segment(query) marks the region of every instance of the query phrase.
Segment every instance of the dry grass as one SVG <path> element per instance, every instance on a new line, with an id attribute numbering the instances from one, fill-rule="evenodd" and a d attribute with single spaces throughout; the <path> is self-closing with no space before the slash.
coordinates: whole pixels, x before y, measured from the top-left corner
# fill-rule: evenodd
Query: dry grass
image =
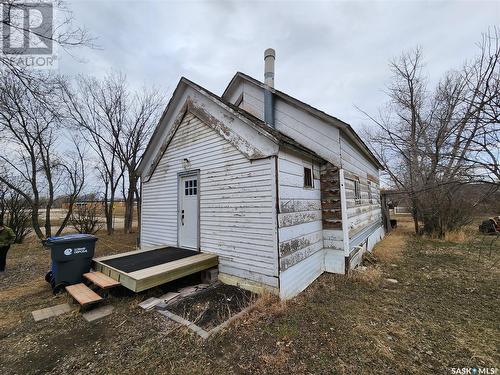
<path id="1" fill-rule="evenodd" d="M 461 229 L 460 230 L 456 230 L 449 232 L 446 233 L 444 239 L 446 241 L 457 243 L 463 243 L 467 241 L 470 237 L 466 232 L 465 230 Z"/>
<path id="2" fill-rule="evenodd" d="M 375 285 L 379 284 L 382 278 L 383 274 L 382 270 L 376 265 L 372 265 L 365 268 L 359 267 L 351 272 L 349 276 L 350 279 L 355 282 L 362 282 Z"/>
<path id="3" fill-rule="evenodd" d="M 401 224 L 398 230 L 387 235 L 384 240 L 376 244 L 373 251 L 374 254 L 380 261 L 388 263 L 397 261 L 401 258 L 405 249 L 407 237 L 408 232 L 401 228 Z"/>
<path id="4" fill-rule="evenodd" d="M 454 243 L 465 243 L 477 236 L 478 229 L 476 225 L 471 225 L 452 231 L 446 233 L 444 239 L 446 241 Z"/>
<path id="5" fill-rule="evenodd" d="M 287 301 L 281 300 L 275 295 L 269 292 L 264 292 L 259 296 L 254 305 L 254 311 L 269 314 L 278 314 L 283 313 L 286 309 Z"/>
<path id="6" fill-rule="evenodd" d="M 0 329 L 0 359 L 3 374 L 67 373 L 76 374 L 132 374 L 155 373 L 185 374 L 410 374 L 449 373 L 450 367 L 498 367 L 500 342 L 498 292 L 498 266 L 485 253 L 479 259 L 476 247 L 431 239 L 417 239 L 411 235 L 411 224 L 400 219 L 398 230 L 387 237 L 375 250 L 376 262 L 363 273 L 347 278 L 341 275 L 324 274 L 297 297 L 285 303 L 268 293 L 258 299 L 254 310 L 208 341 L 203 341 L 152 311 L 144 311 L 136 306 L 140 301 L 165 291 L 154 290 L 139 294 L 121 292 L 112 294 L 109 303 L 115 307 L 113 314 L 92 324 L 85 322 L 78 312 L 35 323 L 30 315 L 33 310 L 66 302 L 66 296 L 53 297 L 48 286 L 43 283 L 43 274 L 47 267 L 47 253 L 36 246 L 15 247 L 9 257 L 7 274 L 0 276 L 0 316 L 4 317 Z M 134 244 L 134 236 L 117 235 L 110 238 L 104 236 L 98 243 L 98 255 L 127 250 Z M 399 283 L 376 282 L 393 277 Z"/>
<path id="7" fill-rule="evenodd" d="M 271 354 L 263 354 L 259 356 L 259 359 L 267 366 L 271 368 L 279 368 L 283 367 L 289 359 L 291 353 L 287 349 L 284 343 L 280 342 L 281 343 L 277 344 L 278 348 L 276 352 Z"/>
<path id="8" fill-rule="evenodd" d="M 277 296 L 269 292 L 264 292 L 263 294 L 259 295 L 253 305 L 251 312 L 244 317 L 245 318 L 235 322 L 236 325 L 247 325 L 252 324 L 256 321 L 268 316 L 273 316 L 277 317 L 285 314 L 287 307 L 287 301 L 280 300 Z"/>

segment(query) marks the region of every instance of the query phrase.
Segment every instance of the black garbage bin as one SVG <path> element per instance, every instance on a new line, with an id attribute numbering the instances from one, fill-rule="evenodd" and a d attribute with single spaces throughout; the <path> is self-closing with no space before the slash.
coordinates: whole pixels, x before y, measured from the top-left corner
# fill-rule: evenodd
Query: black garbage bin
<path id="1" fill-rule="evenodd" d="M 46 280 L 51 284 L 54 293 L 56 293 L 66 286 L 82 282 L 82 275 L 90 270 L 92 259 L 94 255 L 95 245 L 97 237 L 87 234 L 72 234 L 58 237 L 50 237 L 43 241 L 43 245 L 50 248 L 52 265 L 51 270 L 46 276 Z"/>

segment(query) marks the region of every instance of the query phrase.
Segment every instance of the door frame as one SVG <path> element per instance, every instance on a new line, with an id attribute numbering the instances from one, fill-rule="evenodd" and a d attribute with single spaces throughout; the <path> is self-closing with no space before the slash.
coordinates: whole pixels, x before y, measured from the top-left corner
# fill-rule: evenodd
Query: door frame
<path id="1" fill-rule="evenodd" d="M 200 214 L 201 216 L 200 207 L 200 171 L 200 169 L 193 170 L 178 172 L 177 177 L 177 247 L 181 247 L 180 244 L 180 230 L 181 224 L 180 211 L 183 188 L 181 185 L 181 181 L 183 177 L 187 177 L 196 176 L 197 180 L 197 204 L 198 208 L 197 227 L 197 251 L 199 252 L 201 251 L 200 244 L 201 244 L 200 237 Z"/>

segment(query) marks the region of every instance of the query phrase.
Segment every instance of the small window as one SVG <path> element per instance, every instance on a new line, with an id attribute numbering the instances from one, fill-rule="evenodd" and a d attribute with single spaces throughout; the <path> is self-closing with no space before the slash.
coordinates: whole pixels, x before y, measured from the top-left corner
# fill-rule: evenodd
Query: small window
<path id="1" fill-rule="evenodd" d="M 312 170 L 311 168 L 304 167 L 304 187 L 307 188 L 311 188 L 313 187 L 313 183 Z"/>
<path id="2" fill-rule="evenodd" d="M 355 180 L 354 181 L 354 187 L 355 199 L 355 203 L 356 205 L 360 205 L 361 203 L 361 192 L 360 183 L 359 179 Z"/>
<path id="3" fill-rule="evenodd" d="M 197 180 L 186 180 L 185 183 L 184 189 L 184 193 L 186 196 L 197 195 Z"/>
<path id="4" fill-rule="evenodd" d="M 372 182 L 370 181 L 368 181 L 368 196 L 369 204 L 373 204 L 372 187 Z"/>

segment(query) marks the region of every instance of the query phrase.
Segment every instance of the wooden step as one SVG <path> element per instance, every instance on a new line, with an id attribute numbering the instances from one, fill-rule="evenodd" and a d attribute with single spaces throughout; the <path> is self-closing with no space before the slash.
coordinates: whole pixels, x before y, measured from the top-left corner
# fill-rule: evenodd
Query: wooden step
<path id="1" fill-rule="evenodd" d="M 117 281 L 100 272 L 89 272 L 89 273 L 82 274 L 85 278 L 102 289 L 106 289 L 118 286 L 121 284 Z"/>
<path id="2" fill-rule="evenodd" d="M 91 304 L 96 303 L 102 300 L 102 297 L 93 291 L 84 284 L 80 283 L 74 285 L 66 286 L 66 290 L 81 306 L 85 306 Z"/>

